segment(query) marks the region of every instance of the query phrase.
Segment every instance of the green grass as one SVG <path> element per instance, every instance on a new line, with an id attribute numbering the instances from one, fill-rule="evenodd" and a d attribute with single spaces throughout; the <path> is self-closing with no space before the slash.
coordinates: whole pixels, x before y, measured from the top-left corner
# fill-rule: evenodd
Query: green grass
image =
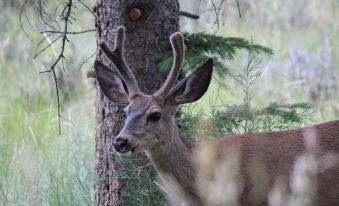
<path id="1" fill-rule="evenodd" d="M 43 205 L 92 205 L 93 194 L 92 190 L 93 180 L 94 154 L 94 94 L 91 84 L 86 83 L 85 75 L 78 71 L 77 74 L 82 78 L 73 78 L 68 80 L 69 85 L 77 84 L 76 90 L 69 90 L 67 95 L 71 96 L 68 101 L 64 98 L 67 93 L 62 93 L 62 132 L 59 136 L 55 92 L 53 82 L 49 74 L 38 74 L 43 64 L 47 64 L 55 57 L 48 55 L 32 62 L 33 44 L 25 37 L 20 28 L 18 20 L 18 12 L 12 9 L 3 11 L 0 20 L 1 29 L 0 38 L 0 46 L 2 51 L 0 55 L 0 142 L 0 205 L 20 206 Z M 34 31 L 30 31 L 31 36 L 35 37 Z"/>

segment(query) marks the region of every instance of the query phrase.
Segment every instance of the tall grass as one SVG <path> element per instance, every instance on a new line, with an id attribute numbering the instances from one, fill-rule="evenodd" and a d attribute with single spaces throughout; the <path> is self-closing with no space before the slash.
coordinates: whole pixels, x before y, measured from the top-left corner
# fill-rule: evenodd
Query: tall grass
<path id="1" fill-rule="evenodd" d="M 18 20 L 18 12 L 12 8 L 1 9 L 0 26 L 1 24 L 0 43 L 0 126 L 0 205 L 18 205 L 22 206 L 43 205 L 92 205 L 92 190 L 94 159 L 94 130 L 95 124 L 94 119 L 93 92 L 88 91 L 91 87 L 86 84 L 84 75 L 76 74 L 82 76 L 83 80 L 73 78 L 68 80 L 77 86 L 76 92 L 69 90 L 70 99 L 62 101 L 62 132 L 59 136 L 57 121 L 56 100 L 53 82 L 47 73 L 43 75 L 38 73 L 43 65 L 50 61 L 53 56 L 46 55 L 40 60 L 32 61 L 33 45 L 22 32 Z M 32 30 L 31 34 L 34 39 L 34 34 Z"/>

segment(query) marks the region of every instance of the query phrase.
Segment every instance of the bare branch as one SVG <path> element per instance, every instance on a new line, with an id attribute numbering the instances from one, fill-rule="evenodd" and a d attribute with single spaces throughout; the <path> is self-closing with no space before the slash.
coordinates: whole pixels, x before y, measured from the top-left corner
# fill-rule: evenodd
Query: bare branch
<path id="1" fill-rule="evenodd" d="M 76 4 L 79 4 L 87 9 L 95 16 L 92 10 L 81 0 L 64 0 L 57 3 L 50 13 L 48 7 L 45 7 L 45 0 L 36 0 L 36 7 L 37 11 L 36 14 L 40 23 L 47 28 L 39 33 L 43 35 L 43 38 L 38 41 L 36 48 L 35 54 L 33 58 L 36 58 L 57 42 L 60 42 L 61 45 L 59 50 L 55 54 L 55 61 L 44 71 L 39 72 L 42 73 L 47 73 L 51 72 L 53 76 L 54 81 L 56 90 L 58 113 L 59 134 L 61 131 L 61 121 L 60 123 L 61 116 L 60 112 L 61 104 L 60 106 L 59 88 L 58 79 L 56 69 L 59 64 L 62 72 L 61 74 L 65 74 L 70 77 L 65 68 L 65 63 L 67 63 L 65 56 L 66 44 L 72 47 L 73 43 L 68 39 L 68 35 L 73 35 L 82 34 L 95 31 L 94 29 L 90 29 L 79 31 L 69 31 L 70 24 L 72 24 L 76 21 L 75 14 L 76 9 L 78 8 Z M 27 4 L 33 0 L 24 0 L 24 3 L 21 9 L 20 16 L 20 23 L 23 31 L 28 38 L 32 40 L 27 33 L 24 28 L 23 20 L 27 21 L 33 28 L 33 25 L 29 21 L 29 19 L 26 14 Z M 80 69 L 84 63 L 90 59 L 94 55 L 92 55 L 82 63 Z M 41 48 L 44 42 L 48 42 Z"/>
<path id="2" fill-rule="evenodd" d="M 95 29 L 87 29 L 89 30 L 78 31 L 70 32 L 72 31 L 67 31 L 66 34 L 74 35 L 79 34 L 87 33 L 91 32 L 95 32 Z M 62 34 L 66 31 L 52 30 L 45 30 L 47 31 L 42 31 L 40 32 L 41 34 L 48 33 L 58 34 Z"/>
<path id="3" fill-rule="evenodd" d="M 238 11 L 240 19 L 242 17 L 240 9 L 239 0 L 236 0 L 237 4 Z"/>
<path id="4" fill-rule="evenodd" d="M 30 0 L 26 0 L 21 8 L 20 13 L 20 19 L 19 17 L 20 21 L 20 25 L 22 30 L 26 37 L 32 41 L 33 41 L 26 31 L 23 25 L 23 23 L 22 19 L 24 12 L 27 20 L 28 19 L 26 13 L 26 7 Z"/>
<path id="5" fill-rule="evenodd" d="M 57 105 L 58 121 L 58 129 L 60 135 L 61 133 L 61 119 L 60 121 L 61 117 L 60 108 L 61 106 L 60 101 L 59 90 L 58 85 L 58 81 L 55 70 L 53 68 L 52 73 L 53 73 L 53 77 L 55 85 L 57 100 Z"/>
<path id="6" fill-rule="evenodd" d="M 79 67 L 79 70 L 81 70 L 84 64 L 96 55 L 96 51 L 94 52 L 87 58 L 83 61 L 81 63 Z"/>
<path id="7" fill-rule="evenodd" d="M 214 25 L 218 26 L 217 27 L 217 31 L 218 29 L 219 31 L 220 23 L 225 23 L 220 21 L 223 19 L 221 17 L 225 15 L 225 11 L 227 0 L 209 0 L 211 3 L 211 7 L 200 11 L 200 14 L 204 13 L 208 13 L 212 12 L 215 14 L 215 18 Z M 240 4 L 239 0 L 235 0 L 236 4 L 237 4 L 237 8 L 240 19 L 242 16 L 241 11 Z M 200 10 L 200 7 L 199 8 Z"/>
<path id="8" fill-rule="evenodd" d="M 183 16 L 190 18 L 195 19 L 195 20 L 200 18 L 200 16 L 195 14 L 190 13 L 185 11 L 179 11 L 179 13 L 182 17 Z"/>
<path id="9" fill-rule="evenodd" d="M 37 52 L 38 48 L 45 39 L 45 38 L 38 43 L 36 49 L 35 55 L 34 55 L 33 59 L 37 58 L 37 57 L 51 46 L 59 39 L 63 36 L 59 36 L 55 39 L 45 47 L 39 51 L 38 50 Z"/>
<path id="10" fill-rule="evenodd" d="M 38 6 L 39 20 L 41 20 L 43 24 L 44 24 L 53 29 L 57 29 L 54 26 L 49 23 L 53 18 L 47 13 L 49 12 L 46 12 L 42 4 L 42 0 L 38 0 Z M 60 4 L 63 5 L 63 4 L 64 3 Z M 60 25 L 58 24 L 57 24 L 58 26 Z"/>
<path id="11" fill-rule="evenodd" d="M 60 103 L 60 99 L 58 85 L 58 80 L 56 75 L 55 68 L 61 60 L 63 72 L 64 70 L 65 72 L 64 67 L 64 63 L 63 63 L 65 58 L 64 53 L 65 49 L 66 41 L 68 42 L 67 33 L 68 35 L 68 27 L 69 19 L 71 16 L 72 4 L 73 6 L 72 0 L 68 0 L 68 1 L 64 8 L 61 14 L 60 19 L 64 21 L 64 30 L 58 38 L 53 42 L 46 47 L 47 48 L 60 38 L 61 38 L 61 49 L 59 54 L 57 58 L 53 64 L 52 64 L 48 70 L 40 72 L 41 73 L 52 72 L 55 84 L 57 98 L 58 116 L 59 134 L 61 134 L 61 118 L 60 107 L 61 107 Z M 44 51 L 43 49 L 39 54 Z"/>
<path id="12" fill-rule="evenodd" d="M 96 17 L 96 15 L 86 4 L 81 1 L 83 0 L 78 0 L 79 2 L 80 3 L 86 8 L 90 11 L 93 16 Z"/>
<path id="13" fill-rule="evenodd" d="M 217 25 L 217 29 L 218 31 L 220 26 L 219 21 L 219 13 L 220 9 L 218 12 L 218 8 L 217 10 L 215 3 L 214 4 L 214 0 L 211 0 L 213 7 L 216 17 L 216 21 L 215 22 Z M 222 2 L 221 5 L 223 2 L 222 0 Z"/>

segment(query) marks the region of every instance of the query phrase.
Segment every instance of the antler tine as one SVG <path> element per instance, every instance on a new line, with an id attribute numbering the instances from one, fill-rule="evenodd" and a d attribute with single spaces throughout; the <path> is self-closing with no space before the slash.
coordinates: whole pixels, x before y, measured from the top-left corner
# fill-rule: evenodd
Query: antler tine
<path id="1" fill-rule="evenodd" d="M 184 39 L 182 33 L 178 32 L 176 32 L 170 36 L 170 40 L 173 52 L 174 58 L 171 70 L 168 77 L 163 85 L 154 95 L 157 96 L 166 96 L 169 92 L 174 84 L 178 76 L 183 61 L 184 49 Z"/>
<path id="2" fill-rule="evenodd" d="M 123 26 L 119 26 L 116 31 L 115 44 L 114 50 L 113 51 L 107 46 L 105 42 L 100 42 L 100 48 L 103 52 L 110 60 L 115 66 L 119 72 L 121 76 L 125 82 L 129 92 L 129 95 L 132 96 L 133 94 L 140 93 L 140 91 L 138 87 L 137 82 L 130 68 L 126 62 L 124 54 L 124 46 L 125 30 Z"/>

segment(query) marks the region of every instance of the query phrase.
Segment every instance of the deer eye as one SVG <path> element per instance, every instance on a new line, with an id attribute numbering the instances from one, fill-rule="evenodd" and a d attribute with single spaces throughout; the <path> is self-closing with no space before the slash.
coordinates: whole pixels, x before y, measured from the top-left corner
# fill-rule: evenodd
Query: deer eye
<path id="1" fill-rule="evenodd" d="M 147 120 L 153 122 L 158 122 L 159 121 L 161 117 L 161 113 L 159 112 L 155 112 L 151 113 L 148 117 Z"/>

